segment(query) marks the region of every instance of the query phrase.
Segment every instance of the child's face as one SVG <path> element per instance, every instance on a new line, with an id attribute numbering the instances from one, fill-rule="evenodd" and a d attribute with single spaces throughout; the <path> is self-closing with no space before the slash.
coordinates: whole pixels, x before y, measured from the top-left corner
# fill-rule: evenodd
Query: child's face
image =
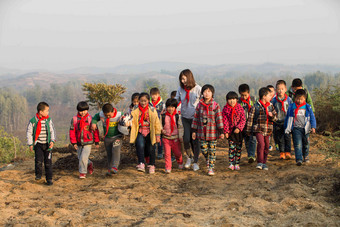
<path id="1" fill-rule="evenodd" d="M 169 112 L 171 114 L 173 114 L 176 108 L 172 106 L 168 106 L 166 109 L 168 113 Z"/>
<path id="2" fill-rule="evenodd" d="M 302 86 L 300 87 L 292 87 L 293 92 L 295 92 L 300 89 L 303 89 Z"/>
<path id="3" fill-rule="evenodd" d="M 187 84 L 187 77 L 186 76 L 182 76 L 181 79 L 181 81 L 185 87 Z"/>
<path id="4" fill-rule="evenodd" d="M 247 100 L 250 95 L 248 91 L 244 92 L 241 92 L 240 95 L 242 99 Z"/>
<path id="5" fill-rule="evenodd" d="M 135 98 L 132 103 L 133 103 L 134 106 L 136 106 L 140 103 L 139 102 L 138 98 Z"/>
<path id="6" fill-rule="evenodd" d="M 79 115 L 82 117 L 86 116 L 88 112 L 88 110 L 84 110 L 82 111 L 78 111 Z"/>
<path id="7" fill-rule="evenodd" d="M 236 105 L 237 101 L 237 99 L 228 99 L 228 101 L 227 101 L 230 106 L 233 107 Z"/>
<path id="8" fill-rule="evenodd" d="M 301 95 L 299 97 L 298 95 L 295 99 L 296 104 L 300 105 L 305 102 L 306 99 L 305 96 Z"/>
<path id="9" fill-rule="evenodd" d="M 275 89 L 273 88 L 269 88 L 270 92 L 271 98 L 273 98 L 275 94 Z"/>
<path id="10" fill-rule="evenodd" d="M 152 94 L 151 97 L 152 101 L 157 101 L 157 100 L 160 96 L 160 94 L 158 93 L 154 94 Z"/>
<path id="11" fill-rule="evenodd" d="M 107 118 L 112 118 L 114 114 L 113 112 L 108 112 L 110 113 L 104 113 L 104 116 Z"/>
<path id="12" fill-rule="evenodd" d="M 204 89 L 203 96 L 205 101 L 210 101 L 211 100 L 213 95 L 211 90 L 210 89 L 206 89 L 205 91 Z"/>
<path id="13" fill-rule="evenodd" d="M 286 93 L 287 89 L 285 85 L 284 84 L 280 84 L 276 86 L 276 92 L 278 96 L 278 97 L 283 98 L 285 93 Z"/>
<path id="14" fill-rule="evenodd" d="M 147 106 L 149 102 L 149 100 L 144 96 L 140 98 L 139 101 L 140 104 L 143 108 Z"/>
<path id="15" fill-rule="evenodd" d="M 260 99 L 266 103 L 270 102 L 270 101 L 272 98 L 272 94 L 269 92 L 268 94 L 263 96 L 263 97 Z"/>
<path id="16" fill-rule="evenodd" d="M 44 110 L 42 112 L 40 109 L 39 114 L 40 115 L 43 117 L 47 117 L 49 114 L 49 107 L 46 106 Z"/>

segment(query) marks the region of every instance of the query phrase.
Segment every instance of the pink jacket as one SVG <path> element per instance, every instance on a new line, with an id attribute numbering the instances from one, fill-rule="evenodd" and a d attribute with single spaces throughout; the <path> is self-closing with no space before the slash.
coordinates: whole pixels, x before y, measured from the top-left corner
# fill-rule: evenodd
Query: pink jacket
<path id="1" fill-rule="evenodd" d="M 90 114 L 87 114 L 86 119 L 82 128 L 81 127 L 81 118 L 79 114 L 78 114 L 72 118 L 71 123 L 69 134 L 70 136 L 70 141 L 72 144 L 83 145 L 89 145 L 95 143 L 99 143 L 99 132 L 97 128 L 95 131 L 92 131 L 91 126 L 92 118 Z"/>
<path id="2" fill-rule="evenodd" d="M 233 118 L 233 123 L 232 120 L 232 109 L 227 105 L 225 105 L 222 112 L 224 127 L 224 133 L 232 133 L 235 128 L 238 128 L 241 132 L 245 126 L 246 122 L 244 110 L 242 106 L 238 103 L 237 103 L 235 107 L 235 112 Z"/>

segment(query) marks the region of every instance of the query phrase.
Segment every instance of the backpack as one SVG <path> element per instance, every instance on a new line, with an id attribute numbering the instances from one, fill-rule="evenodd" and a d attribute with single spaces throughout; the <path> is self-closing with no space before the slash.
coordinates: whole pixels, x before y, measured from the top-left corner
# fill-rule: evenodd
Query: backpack
<path id="1" fill-rule="evenodd" d="M 164 128 L 165 123 L 165 119 L 166 115 L 165 113 L 160 115 L 162 116 L 162 127 Z M 177 129 L 178 127 L 179 114 L 175 114 L 176 123 Z"/>

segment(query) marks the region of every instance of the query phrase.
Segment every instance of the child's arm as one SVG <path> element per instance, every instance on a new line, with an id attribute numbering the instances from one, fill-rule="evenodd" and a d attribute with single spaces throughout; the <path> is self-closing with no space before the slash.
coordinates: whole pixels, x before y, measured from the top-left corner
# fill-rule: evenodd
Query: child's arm
<path id="1" fill-rule="evenodd" d="M 199 124 L 199 118 L 200 120 L 199 111 L 199 105 L 197 105 L 193 120 L 191 126 L 193 132 L 192 135 L 192 139 L 195 140 L 196 138 L 196 134 Z"/>
<path id="2" fill-rule="evenodd" d="M 96 114 L 92 117 L 91 128 L 94 132 L 97 128 L 97 124 L 99 120 L 100 122 L 100 114 L 98 113 Z"/>
<path id="3" fill-rule="evenodd" d="M 236 124 L 236 128 L 237 128 L 241 131 L 243 130 L 246 124 L 245 114 L 243 109 L 244 108 L 240 107 L 240 112 L 239 110 L 240 114 L 240 119 L 237 125 Z"/>
<path id="4" fill-rule="evenodd" d="M 308 90 L 307 89 L 307 94 L 306 103 L 308 103 L 311 107 L 313 112 L 315 112 L 315 111 L 312 99 Z"/>
<path id="5" fill-rule="evenodd" d="M 255 108 L 256 108 L 254 104 L 251 108 L 249 114 L 248 112 L 248 117 L 246 125 L 246 131 L 248 135 L 252 132 L 253 122 L 255 114 Z"/>
<path id="6" fill-rule="evenodd" d="M 50 125 L 51 137 L 51 141 L 49 145 L 49 149 L 52 149 L 56 141 L 56 132 L 52 119 L 50 119 Z"/>
<path id="7" fill-rule="evenodd" d="M 312 133 L 315 133 L 316 125 L 316 119 L 312 109 L 312 107 L 311 105 L 310 112 L 310 121 Z"/>
<path id="8" fill-rule="evenodd" d="M 223 118 L 224 129 L 224 133 L 228 139 L 229 129 L 229 124 L 227 116 L 227 108 L 225 107 L 224 106 L 222 114 Z"/>
<path id="9" fill-rule="evenodd" d="M 222 113 L 219 105 L 217 105 L 216 109 L 215 120 L 218 131 L 220 135 L 220 138 L 223 139 L 224 139 L 224 127 Z"/>
<path id="10" fill-rule="evenodd" d="M 178 122 L 178 130 L 179 140 L 182 141 L 183 141 L 184 131 L 183 123 L 182 122 L 181 117 L 179 117 Z"/>
<path id="11" fill-rule="evenodd" d="M 29 147 L 31 152 L 32 150 L 33 152 L 33 147 L 34 143 L 33 138 L 33 125 L 30 121 L 27 127 L 26 135 L 27 139 L 27 144 Z"/>
<path id="12" fill-rule="evenodd" d="M 277 113 L 273 105 L 272 106 L 272 111 L 268 113 L 272 113 L 269 115 L 269 120 L 274 121 L 278 120 L 277 119 Z"/>
<path id="13" fill-rule="evenodd" d="M 160 121 L 158 117 L 157 111 L 155 109 L 154 112 L 153 112 L 155 120 L 154 123 L 156 139 L 156 142 L 159 143 L 160 141 L 161 129 L 161 125 Z"/>
<path id="14" fill-rule="evenodd" d="M 73 145 L 76 150 L 77 148 L 77 143 L 76 134 L 76 130 L 74 126 L 74 120 L 72 117 L 71 124 L 69 132 L 70 141 L 72 145 Z"/>

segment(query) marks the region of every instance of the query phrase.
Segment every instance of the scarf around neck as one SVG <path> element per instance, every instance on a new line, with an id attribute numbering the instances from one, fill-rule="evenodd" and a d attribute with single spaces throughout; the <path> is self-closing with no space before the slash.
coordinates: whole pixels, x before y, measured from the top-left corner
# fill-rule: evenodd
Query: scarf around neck
<path id="1" fill-rule="evenodd" d="M 106 119 L 106 131 L 105 136 L 106 136 L 109 130 L 110 119 L 113 118 L 115 118 L 117 114 L 117 111 L 114 107 L 113 110 L 114 108 L 113 116 Z"/>
<path id="2" fill-rule="evenodd" d="M 49 118 L 48 114 L 46 117 L 41 116 L 40 118 L 39 113 L 36 113 L 36 116 L 38 120 L 37 125 L 37 126 L 35 134 L 35 140 L 34 142 L 37 140 L 41 132 L 41 121 L 48 119 Z"/>

